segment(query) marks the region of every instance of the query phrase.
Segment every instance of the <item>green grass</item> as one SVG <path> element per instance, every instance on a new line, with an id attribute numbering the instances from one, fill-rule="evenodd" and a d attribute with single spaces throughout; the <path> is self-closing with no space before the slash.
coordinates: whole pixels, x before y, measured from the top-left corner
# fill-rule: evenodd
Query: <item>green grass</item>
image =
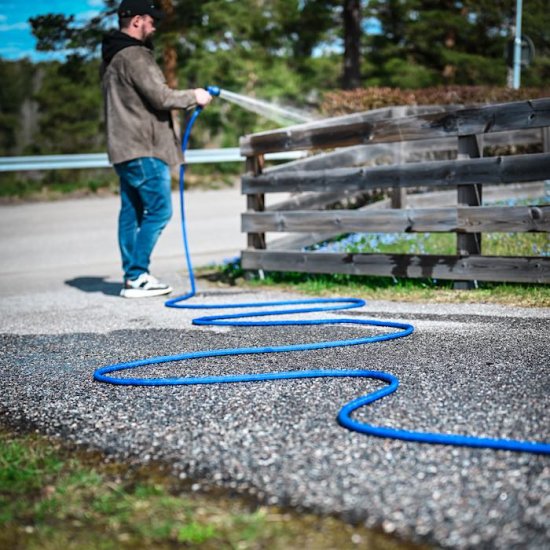
<path id="1" fill-rule="evenodd" d="M 282 272 L 266 272 L 264 280 L 256 277 L 246 279 L 238 261 L 213 270 L 202 270 L 201 277 L 210 280 L 255 287 L 273 287 L 318 296 L 350 295 L 371 300 L 410 301 L 458 303 L 494 303 L 527 307 L 550 307 L 550 285 L 542 284 L 479 282 L 477 288 L 470 290 L 455 290 L 453 281 L 429 279 L 415 279 L 337 274 L 317 274 Z M 454 255 L 456 250 L 456 234 L 424 234 L 364 235 L 343 243 L 341 250 L 352 253 L 425 254 Z M 482 247 L 484 255 L 513 256 L 550 256 L 550 236 L 545 233 L 491 233 L 483 235 Z"/>
<path id="2" fill-rule="evenodd" d="M 309 514 L 296 514 L 273 507 L 261 506 L 246 499 L 228 495 L 219 490 L 208 493 L 197 493 L 158 466 L 137 468 L 114 462 L 105 462 L 99 454 L 81 451 L 63 445 L 58 441 L 35 435 L 22 435 L 0 429 L 0 548 L 18 549 L 63 550 L 159 548 L 243 549 L 337 548 L 341 549 L 363 547 L 385 550 L 409 549 L 418 547 L 360 527 L 353 527 L 331 517 L 322 518 Z"/>
<path id="3" fill-rule="evenodd" d="M 61 198 L 87 196 L 99 194 L 116 194 L 118 190 L 118 179 L 115 172 L 111 167 L 104 169 L 57 170 L 28 173 L 8 172 L 0 174 L 0 200 L 7 202 L 17 200 L 55 200 Z M 186 177 L 186 188 L 217 189 L 226 188 L 233 185 L 238 181 L 242 166 L 238 163 L 223 163 L 218 165 L 197 165 L 193 171 L 188 173 Z M 175 190 L 178 186 L 178 177 L 173 177 L 172 186 Z"/>
<path id="4" fill-rule="evenodd" d="M 45 172 L 37 172 L 30 176 L 18 173 L 8 173 L 0 174 L 0 199 L 7 200 L 49 200 L 67 197 L 94 195 L 101 193 L 113 193 L 117 191 L 118 187 L 116 176 L 113 170 L 106 170 L 96 169 L 94 170 L 65 170 Z"/>
<path id="5" fill-rule="evenodd" d="M 550 286 L 541 284 L 490 283 L 484 282 L 478 283 L 478 288 L 470 290 L 454 290 L 452 281 L 436 281 L 429 279 L 393 279 L 389 277 L 379 277 L 290 273 L 268 272 L 263 281 L 258 278 L 248 281 L 238 278 L 238 284 L 258 288 L 276 287 L 282 290 L 295 291 L 314 296 L 352 296 L 372 300 L 454 303 L 488 303 L 528 307 L 550 307 Z M 211 274 L 205 276 L 211 278 L 216 278 Z"/>
<path id="6" fill-rule="evenodd" d="M 344 247 L 345 252 L 356 253 L 363 253 L 374 252 L 392 254 L 417 254 L 454 255 L 456 251 L 456 235 L 449 233 L 421 233 L 417 234 L 377 234 L 369 236 L 362 236 L 356 241 Z M 484 233 L 482 237 L 482 251 L 484 255 L 495 256 L 550 256 L 550 236 L 546 233 Z"/>

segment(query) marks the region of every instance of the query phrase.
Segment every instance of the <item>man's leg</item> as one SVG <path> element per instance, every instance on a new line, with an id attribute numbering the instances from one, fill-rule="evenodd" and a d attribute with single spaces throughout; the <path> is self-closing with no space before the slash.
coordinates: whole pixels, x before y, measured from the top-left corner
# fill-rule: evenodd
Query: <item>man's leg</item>
<path id="1" fill-rule="evenodd" d="M 133 258 L 136 244 L 136 240 L 143 214 L 143 206 L 141 199 L 137 190 L 129 184 L 125 178 L 121 176 L 120 181 L 120 189 L 121 205 L 118 222 L 118 237 L 124 275 L 125 280 L 133 278 L 130 269 L 134 262 Z"/>
<path id="2" fill-rule="evenodd" d="M 133 262 L 129 270 L 132 279 L 143 273 L 148 273 L 151 255 L 161 233 L 172 216 L 171 187 L 170 167 L 162 161 L 154 158 L 141 158 L 144 175 L 144 181 L 137 189 L 143 208 L 143 215 L 139 230 L 137 234 L 133 254 Z"/>
<path id="3" fill-rule="evenodd" d="M 119 243 L 122 257 L 125 283 L 120 295 L 127 298 L 136 298 L 162 295 L 171 292 L 170 286 L 158 281 L 148 273 L 151 254 L 160 234 L 172 215 L 170 179 L 170 173 L 168 165 L 160 160 L 152 158 L 139 158 L 114 166 L 121 180 L 121 210 L 119 218 Z"/>

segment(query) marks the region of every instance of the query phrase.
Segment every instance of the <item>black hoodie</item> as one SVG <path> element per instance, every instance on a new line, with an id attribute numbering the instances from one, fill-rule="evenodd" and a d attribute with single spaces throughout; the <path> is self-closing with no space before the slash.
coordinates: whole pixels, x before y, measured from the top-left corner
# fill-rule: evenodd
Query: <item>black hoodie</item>
<path id="1" fill-rule="evenodd" d="M 151 50 L 153 49 L 152 44 L 138 40 L 120 31 L 115 31 L 104 36 L 102 43 L 102 50 L 103 68 L 104 70 L 118 52 L 130 46 L 143 46 L 147 47 Z"/>

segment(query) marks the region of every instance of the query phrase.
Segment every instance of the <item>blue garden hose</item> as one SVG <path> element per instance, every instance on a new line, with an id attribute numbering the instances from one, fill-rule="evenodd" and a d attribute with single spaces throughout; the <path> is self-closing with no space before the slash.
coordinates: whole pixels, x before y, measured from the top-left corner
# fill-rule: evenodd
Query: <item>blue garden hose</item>
<path id="1" fill-rule="evenodd" d="M 389 395 L 397 390 L 399 382 L 395 376 L 387 372 L 364 370 L 309 370 L 221 376 L 164 378 L 133 378 L 108 376 L 112 373 L 146 366 L 200 358 L 316 350 L 356 345 L 364 345 L 403 337 L 412 333 L 414 329 L 412 325 L 405 323 L 347 318 L 331 318 L 311 320 L 240 320 L 262 317 L 340 310 L 363 307 L 366 303 L 356 298 L 325 298 L 282 301 L 241 303 L 225 305 L 191 304 L 185 302 L 196 295 L 195 279 L 189 251 L 185 218 L 184 189 L 185 165 L 181 164 L 180 173 L 180 211 L 182 223 L 182 234 L 191 290 L 186 294 L 166 301 L 165 305 L 172 308 L 217 310 L 224 309 L 263 308 L 259 310 L 240 313 L 206 316 L 193 319 L 192 324 L 202 326 L 233 326 L 244 327 L 335 325 L 335 324 L 362 325 L 394 329 L 395 331 L 360 338 L 303 344 L 209 350 L 146 359 L 110 365 L 97 369 L 94 373 L 94 380 L 119 385 L 148 386 L 186 385 L 257 382 L 311 378 L 366 378 L 378 380 L 387 384 L 380 389 L 347 403 L 340 411 L 337 417 L 339 424 L 353 431 L 369 435 L 413 442 L 484 448 L 544 454 L 550 454 L 550 443 L 502 439 L 494 439 L 439 433 L 420 432 L 375 426 L 352 419 L 352 414 L 360 408 Z M 197 107 L 193 112 L 187 125 L 182 144 L 182 150 L 185 154 L 192 127 L 203 108 Z M 212 96 L 220 96 L 220 89 L 216 87 L 207 87 Z"/>

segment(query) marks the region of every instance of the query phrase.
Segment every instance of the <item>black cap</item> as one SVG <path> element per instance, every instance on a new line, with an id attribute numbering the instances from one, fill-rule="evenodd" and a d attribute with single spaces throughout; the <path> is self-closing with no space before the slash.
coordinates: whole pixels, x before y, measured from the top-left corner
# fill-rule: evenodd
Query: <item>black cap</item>
<path id="1" fill-rule="evenodd" d="M 122 0 L 122 1 L 118 9 L 118 13 L 119 17 L 133 17 L 139 15 L 149 15 L 155 19 L 158 20 L 162 19 L 163 15 L 162 11 L 156 8 L 152 0 Z"/>

